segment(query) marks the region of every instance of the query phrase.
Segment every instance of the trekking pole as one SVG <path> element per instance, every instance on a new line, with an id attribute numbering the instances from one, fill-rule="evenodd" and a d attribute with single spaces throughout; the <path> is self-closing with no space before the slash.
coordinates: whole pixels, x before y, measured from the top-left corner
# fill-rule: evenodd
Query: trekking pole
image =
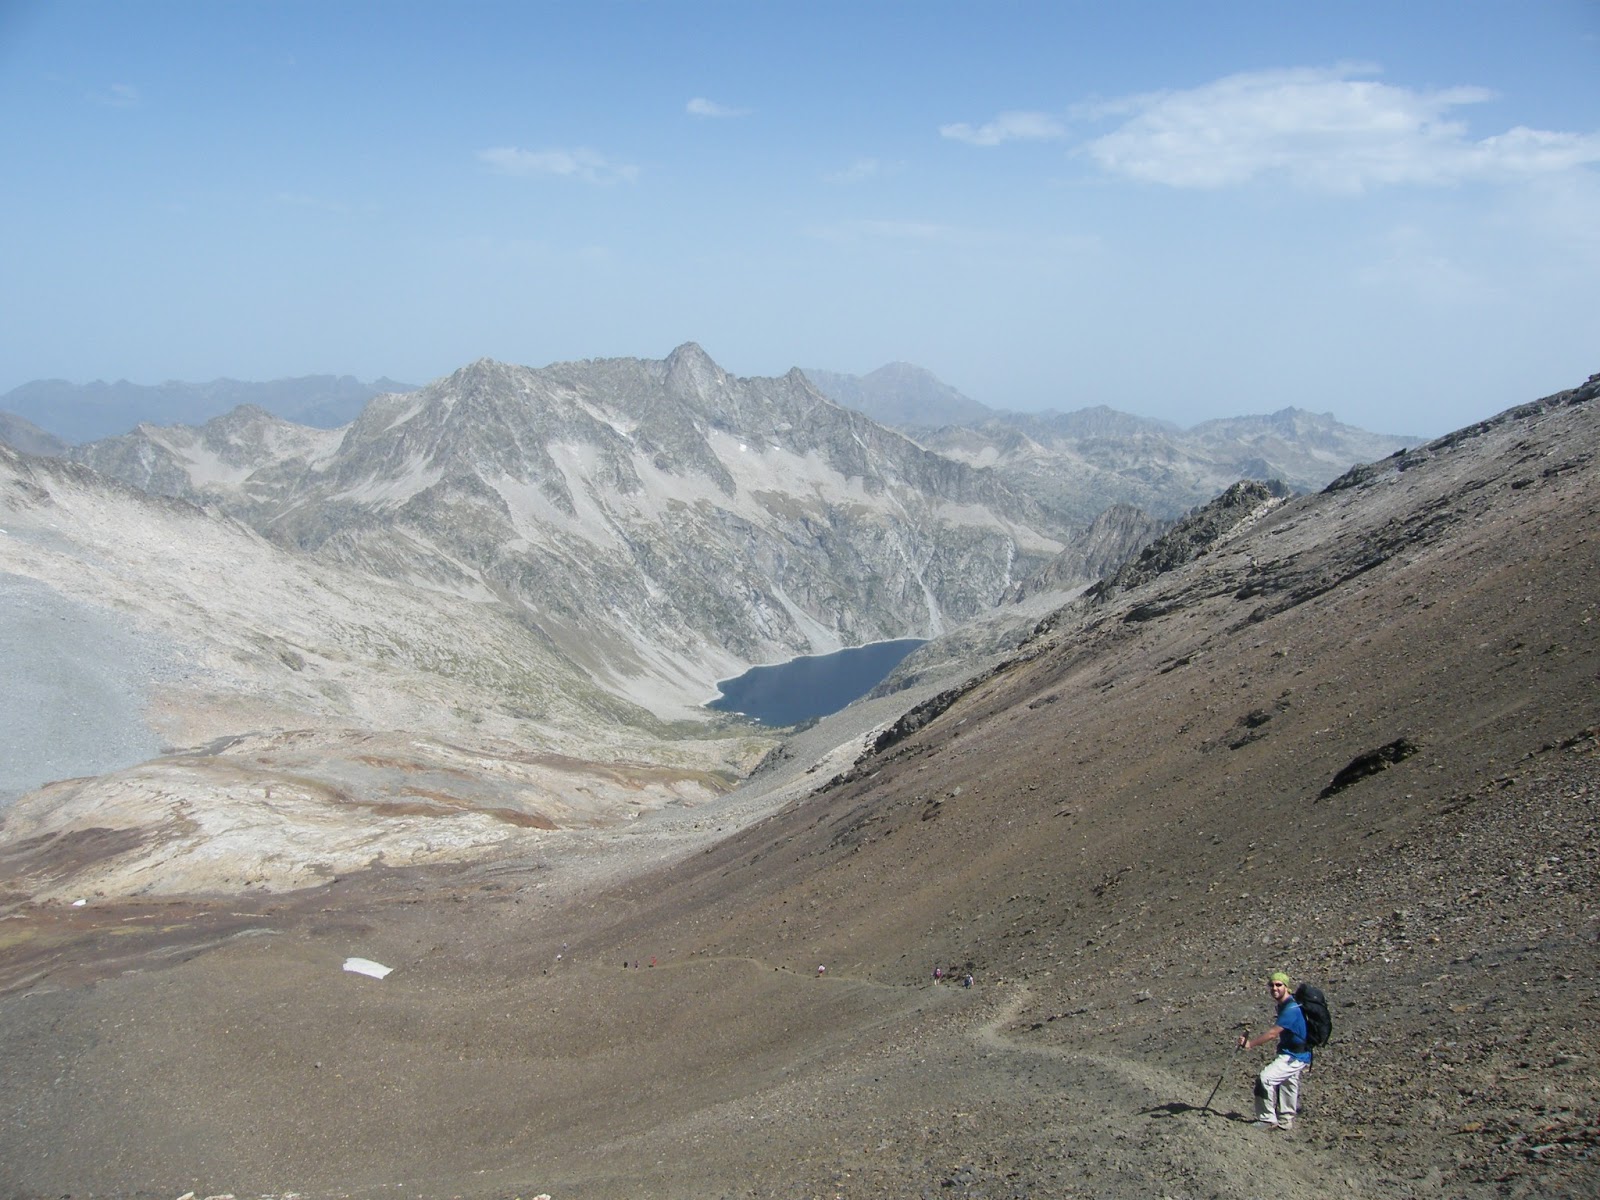
<path id="1" fill-rule="evenodd" d="M 1212 1090 L 1201 1110 L 1203 1116 L 1209 1112 L 1209 1107 L 1226 1075 L 1231 1062 L 1231 1057 L 1228 1066 L 1225 1066 L 1223 1072 L 1219 1074 L 1219 1078 Z M 1234 1048 L 1235 1056 L 1242 1047 L 1236 1044 Z"/>

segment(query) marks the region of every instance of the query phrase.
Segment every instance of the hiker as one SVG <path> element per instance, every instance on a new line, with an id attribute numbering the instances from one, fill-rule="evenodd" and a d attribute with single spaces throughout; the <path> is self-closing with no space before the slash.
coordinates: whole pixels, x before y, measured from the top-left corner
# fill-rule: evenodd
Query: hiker
<path id="1" fill-rule="evenodd" d="M 1310 1064 L 1312 1055 L 1307 1043 L 1306 1021 L 1299 1005 L 1292 996 L 1289 975 L 1279 970 L 1269 977 L 1269 987 L 1276 1006 L 1276 1021 L 1268 1031 L 1254 1038 L 1241 1034 L 1238 1043 L 1239 1048 L 1251 1049 L 1277 1038 L 1277 1054 L 1260 1073 L 1254 1089 L 1256 1117 L 1254 1126 L 1267 1130 L 1291 1130 L 1298 1108 L 1300 1075 Z"/>

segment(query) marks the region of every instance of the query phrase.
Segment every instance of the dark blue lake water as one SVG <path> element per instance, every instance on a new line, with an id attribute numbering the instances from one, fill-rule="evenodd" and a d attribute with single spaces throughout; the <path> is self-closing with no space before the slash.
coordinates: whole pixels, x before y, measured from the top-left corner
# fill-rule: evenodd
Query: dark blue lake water
<path id="1" fill-rule="evenodd" d="M 767 725 L 786 726 L 836 712 L 870 691 L 914 650 L 925 643 L 924 639 L 901 639 L 845 649 L 831 654 L 800 657 L 783 664 L 755 667 L 738 677 L 719 682 L 720 696 L 706 706 L 715 710 L 740 713 Z"/>

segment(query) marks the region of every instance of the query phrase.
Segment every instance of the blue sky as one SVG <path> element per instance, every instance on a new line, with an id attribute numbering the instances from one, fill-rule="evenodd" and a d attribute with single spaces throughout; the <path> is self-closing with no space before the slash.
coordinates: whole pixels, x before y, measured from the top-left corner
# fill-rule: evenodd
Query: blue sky
<path id="1" fill-rule="evenodd" d="M 1436 434 L 1600 372 L 1600 4 L 1596 0 L 1308 5 L 949 3 L 89 3 L 0 0 L 0 393 L 34 378 L 192 380 L 332 373 L 427 382 L 481 356 L 526 364 L 609 355 L 659 358 L 691 339 L 737 375 L 778 375 L 795 365 L 855 373 L 906 360 L 992 407 L 1067 410 L 1098 404 L 1183 422 L 1298 405 L 1384 432 Z"/>

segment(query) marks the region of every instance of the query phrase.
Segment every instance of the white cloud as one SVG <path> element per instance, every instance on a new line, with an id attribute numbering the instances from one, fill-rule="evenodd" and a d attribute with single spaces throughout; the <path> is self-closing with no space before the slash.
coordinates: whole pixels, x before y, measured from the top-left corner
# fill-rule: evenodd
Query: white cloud
<path id="1" fill-rule="evenodd" d="M 497 147 L 478 151 L 478 158 L 498 173 L 516 176 L 549 175 L 600 184 L 635 181 L 638 174 L 638 167 L 614 162 L 595 152 L 587 149 L 531 151 L 513 147 Z"/>
<path id="2" fill-rule="evenodd" d="M 1100 108 L 1100 115 L 1133 114 L 1118 130 L 1088 143 L 1086 152 L 1108 172 L 1178 187 L 1215 188 L 1245 183 L 1262 176 L 1281 175 L 1309 188 L 1353 194 L 1374 186 L 1398 184 L 1445 185 L 1471 179 L 1507 179 L 1566 170 L 1600 160 L 1600 135 L 1539 131 L 1520 127 L 1496 136 L 1472 141 L 1463 122 L 1451 118 L 1455 109 L 1493 98 L 1487 90 L 1469 86 L 1421 92 L 1357 77 L 1374 73 L 1370 67 L 1344 65 L 1327 69 L 1286 69 L 1233 75 L 1198 88 L 1137 96 Z"/>
<path id="3" fill-rule="evenodd" d="M 1015 140 L 1058 140 L 1065 137 L 1067 131 L 1062 123 L 1048 113 L 1024 111 L 1010 111 L 999 114 L 992 122 L 976 127 L 963 122 L 940 126 L 940 136 L 980 146 L 992 146 Z"/>
<path id="4" fill-rule="evenodd" d="M 750 109 L 725 106 L 704 98 L 697 97 L 687 101 L 686 112 L 693 116 L 705 118 L 731 118 L 749 115 Z"/>

